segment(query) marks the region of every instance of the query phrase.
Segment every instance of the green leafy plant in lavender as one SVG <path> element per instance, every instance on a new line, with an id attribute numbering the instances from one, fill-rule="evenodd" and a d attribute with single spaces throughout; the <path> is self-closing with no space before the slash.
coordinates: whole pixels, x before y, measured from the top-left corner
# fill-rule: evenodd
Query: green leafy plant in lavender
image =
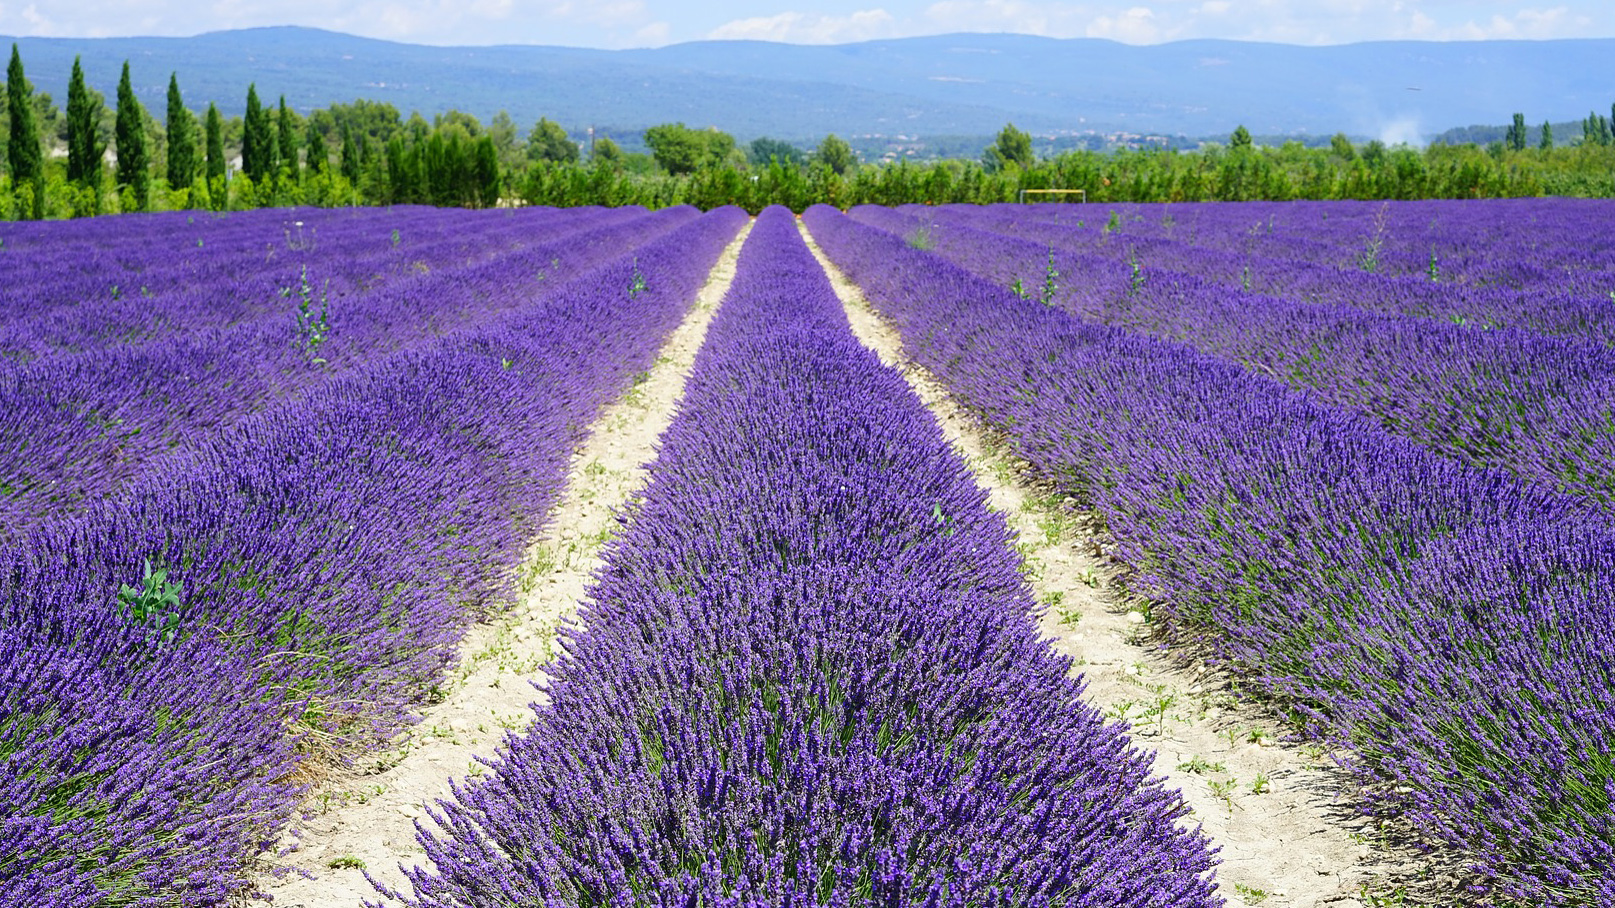
<path id="1" fill-rule="evenodd" d="M 637 256 L 633 260 L 633 268 L 631 281 L 628 290 L 630 298 L 634 298 L 641 293 L 646 291 L 648 288 L 645 277 L 639 268 L 637 262 Z"/>
<path id="2" fill-rule="evenodd" d="M 1115 232 L 1119 232 L 1121 225 L 1120 215 L 1114 211 L 1110 211 L 1107 222 L 1102 229 L 1102 235 L 1107 236 Z"/>
<path id="3" fill-rule="evenodd" d="M 1427 274 L 1431 282 L 1435 283 L 1440 281 L 1440 271 L 1437 256 L 1433 246 L 1430 251 L 1427 269 Z"/>
<path id="4" fill-rule="evenodd" d="M 400 244 L 401 237 L 400 232 L 397 228 L 393 228 L 390 235 L 391 246 L 395 248 Z"/>
<path id="5" fill-rule="evenodd" d="M 1058 289 L 1058 279 L 1061 273 L 1056 269 L 1054 250 L 1052 245 L 1049 249 L 1044 283 L 1041 295 L 1041 301 L 1046 306 L 1052 306 Z"/>
<path id="6" fill-rule="evenodd" d="M 283 287 L 280 292 L 283 298 L 290 299 L 295 291 L 297 298 L 297 310 L 294 314 L 296 341 L 312 364 L 322 364 L 327 361 L 317 356 L 319 347 L 328 338 L 330 331 L 328 312 L 327 284 L 318 294 L 318 311 L 315 310 L 315 291 L 308 279 L 306 264 L 302 269 L 297 287 Z"/>
<path id="7" fill-rule="evenodd" d="M 1055 266 L 1053 250 L 1051 246 L 1046 267 L 1045 280 L 1039 296 L 1040 301 L 1046 306 L 1052 306 L 1058 289 L 1058 280 L 1060 273 Z M 1008 289 L 1022 299 L 1033 299 L 1033 293 L 1018 276 Z"/>
<path id="8" fill-rule="evenodd" d="M 1357 263 L 1362 270 L 1372 273 L 1377 272 L 1379 267 L 1379 255 L 1384 242 L 1386 229 L 1385 220 L 1388 210 L 1388 203 L 1383 203 L 1376 213 L 1373 230 L 1366 240 L 1364 250 Z"/>
<path id="9" fill-rule="evenodd" d="M 1130 268 L 1129 287 L 1129 295 L 1135 294 L 1145 285 L 1145 275 L 1141 264 L 1137 259 L 1135 250 L 1129 249 L 1129 264 Z"/>
<path id="10" fill-rule="evenodd" d="M 930 225 L 921 225 L 904 237 L 905 243 L 911 248 L 922 251 L 928 251 L 934 248 L 935 244 Z"/>
<path id="11" fill-rule="evenodd" d="M 171 642 L 178 633 L 181 585 L 167 581 L 168 573 L 166 568 L 153 569 L 150 560 L 146 558 L 140 588 L 123 583 L 116 596 L 126 617 L 134 623 L 157 631 L 163 644 Z"/>

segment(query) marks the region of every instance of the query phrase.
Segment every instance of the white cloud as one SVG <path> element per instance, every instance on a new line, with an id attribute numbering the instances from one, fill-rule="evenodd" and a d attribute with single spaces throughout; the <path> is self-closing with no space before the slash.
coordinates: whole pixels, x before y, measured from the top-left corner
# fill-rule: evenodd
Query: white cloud
<path id="1" fill-rule="evenodd" d="M 1590 17 L 1572 14 L 1568 7 L 1560 6 L 1547 9 L 1525 8 L 1510 16 L 1494 15 L 1482 25 L 1471 20 L 1452 30 L 1449 36 L 1473 40 L 1504 39 L 1540 39 L 1584 36 L 1592 23 Z"/>
<path id="2" fill-rule="evenodd" d="M 668 44 L 670 40 L 671 26 L 669 22 L 663 21 L 656 21 L 643 26 L 633 32 L 632 45 L 639 47 L 654 47 Z"/>
<path id="3" fill-rule="evenodd" d="M 472 11 L 480 18 L 495 20 L 508 18 L 512 12 L 514 7 L 513 0 L 476 0 L 471 5 Z"/>
<path id="4" fill-rule="evenodd" d="M 21 17 L 28 25 L 27 35 L 49 36 L 59 34 L 52 22 L 38 11 L 37 4 L 31 3 L 21 10 Z"/>
<path id="5" fill-rule="evenodd" d="M 861 41 L 890 36 L 895 18 L 885 9 L 858 10 L 846 16 L 811 15 L 790 11 L 770 16 L 732 20 L 710 31 L 706 37 L 718 40 L 757 40 L 809 44 L 825 44 Z"/>
<path id="6" fill-rule="evenodd" d="M 1155 13 L 1147 7 L 1132 7 L 1115 16 L 1103 15 L 1096 17 L 1088 24 L 1085 33 L 1088 37 L 1105 38 L 1133 44 L 1155 43 L 1163 40 L 1163 32 Z"/>
<path id="7" fill-rule="evenodd" d="M 1021 0 L 941 0 L 925 8 L 922 18 L 928 27 L 923 31 L 965 31 L 1010 32 L 1055 37 L 1073 37 L 1081 34 L 1081 10 L 1069 4 L 1025 2 Z"/>

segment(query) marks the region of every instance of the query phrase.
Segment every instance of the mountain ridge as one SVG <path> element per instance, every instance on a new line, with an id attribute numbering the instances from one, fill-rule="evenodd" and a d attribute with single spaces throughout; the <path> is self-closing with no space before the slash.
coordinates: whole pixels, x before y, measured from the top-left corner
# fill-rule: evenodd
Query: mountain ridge
<path id="1" fill-rule="evenodd" d="M 1415 140 L 1464 123 L 1503 123 L 1518 109 L 1534 124 L 1610 113 L 1615 81 L 1599 74 L 1615 50 L 1615 39 L 1461 42 L 1379 41 L 1321 47 L 1205 39 L 1138 46 L 1094 38 L 1060 39 L 1002 33 L 964 33 L 830 45 L 796 45 L 757 41 L 700 41 L 649 49 L 605 50 L 544 45 L 435 46 L 366 38 L 313 28 L 276 26 L 175 37 L 85 38 L 4 38 L 18 43 L 30 81 L 62 103 L 73 55 L 82 55 L 89 84 L 111 97 L 122 60 L 129 59 L 137 94 L 153 111 L 161 111 L 169 72 L 177 72 L 188 107 L 204 109 L 211 100 L 228 115 L 241 112 L 249 82 L 267 99 L 282 95 L 299 111 L 364 97 L 428 116 L 456 107 L 486 120 L 504 108 L 524 127 L 544 115 L 577 132 L 591 125 L 622 133 L 673 120 L 725 129 L 742 141 L 761 135 L 813 142 L 825 134 L 901 136 L 992 134 L 1007 121 L 1040 135 L 1099 133 L 1218 135 L 1242 124 L 1260 135 L 1348 133 L 1393 141 Z"/>

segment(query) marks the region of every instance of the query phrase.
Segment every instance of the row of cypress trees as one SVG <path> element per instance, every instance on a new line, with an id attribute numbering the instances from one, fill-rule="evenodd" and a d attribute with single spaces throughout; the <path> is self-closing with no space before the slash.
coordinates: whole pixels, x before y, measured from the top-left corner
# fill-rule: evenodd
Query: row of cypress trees
<path id="1" fill-rule="evenodd" d="M 498 201 L 501 175 L 497 152 L 486 136 L 463 142 L 457 134 L 433 134 L 411 143 L 395 136 L 384 149 L 387 184 L 384 201 L 458 205 L 492 205 Z M 295 181 L 301 172 L 322 174 L 333 165 L 325 136 L 312 119 L 300 130 L 282 95 L 276 109 L 265 105 L 252 84 L 247 93 L 240 152 L 240 170 L 262 200 Z M 221 209 L 225 203 L 227 170 L 223 119 L 216 105 L 209 104 L 198 136 L 196 117 L 185 105 L 174 73 L 168 83 L 165 133 L 167 185 L 173 189 L 190 189 Z M 108 148 L 100 130 L 104 112 L 101 97 L 87 86 L 79 59 L 75 58 L 69 83 L 66 116 L 67 182 L 76 198 L 74 211 L 89 214 L 102 211 L 104 163 Z M 28 198 L 18 215 L 37 219 L 45 216 L 45 177 L 38 116 L 17 46 L 13 44 L 7 73 L 8 163 L 13 191 Z M 125 60 L 118 86 L 112 143 L 116 188 L 123 199 L 122 210 L 147 210 L 151 204 L 154 178 L 145 125 L 146 113 L 132 90 L 129 64 Z M 336 170 L 350 187 L 361 183 L 360 168 L 371 152 L 364 135 L 353 135 L 344 123 Z"/>
<path id="2" fill-rule="evenodd" d="M 86 84 L 80 58 L 75 58 L 70 76 L 67 100 L 67 182 L 82 190 L 98 213 L 107 147 L 101 138 L 102 100 Z M 17 46 L 13 43 L 6 81 L 8 125 L 7 160 L 14 187 L 32 189 L 31 217 L 44 217 L 44 164 L 31 84 L 27 81 Z M 117 89 L 114 126 L 115 178 L 118 188 L 128 188 L 138 209 L 150 206 L 151 164 L 144 123 L 145 111 L 132 90 L 129 64 L 125 60 Z M 167 102 L 167 172 L 170 185 L 187 186 L 199 175 L 195 117 L 184 105 L 175 75 L 170 78 Z M 225 175 L 221 117 L 216 107 L 210 104 L 205 123 L 205 173 L 208 178 Z"/>

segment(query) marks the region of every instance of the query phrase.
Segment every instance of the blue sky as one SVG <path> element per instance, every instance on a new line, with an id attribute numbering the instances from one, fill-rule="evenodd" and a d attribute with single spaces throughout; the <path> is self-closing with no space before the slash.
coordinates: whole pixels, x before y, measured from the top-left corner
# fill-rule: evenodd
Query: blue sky
<path id="1" fill-rule="evenodd" d="M 428 44 L 548 44 L 612 48 L 653 46 L 711 38 L 749 38 L 801 43 L 830 43 L 963 31 L 1017 32 L 1055 37 L 1104 37 L 1138 45 L 1190 38 L 1220 38 L 1322 44 L 1388 39 L 1471 40 L 1615 36 L 1615 5 L 1604 0 L 1541 3 L 1423 0 L 1072 0 L 859 0 L 807 4 L 785 0 L 752 4 L 659 0 L 184 0 L 0 0 L 0 35 L 61 36 L 189 35 L 211 30 L 285 24 L 315 26 L 372 37 Z"/>

